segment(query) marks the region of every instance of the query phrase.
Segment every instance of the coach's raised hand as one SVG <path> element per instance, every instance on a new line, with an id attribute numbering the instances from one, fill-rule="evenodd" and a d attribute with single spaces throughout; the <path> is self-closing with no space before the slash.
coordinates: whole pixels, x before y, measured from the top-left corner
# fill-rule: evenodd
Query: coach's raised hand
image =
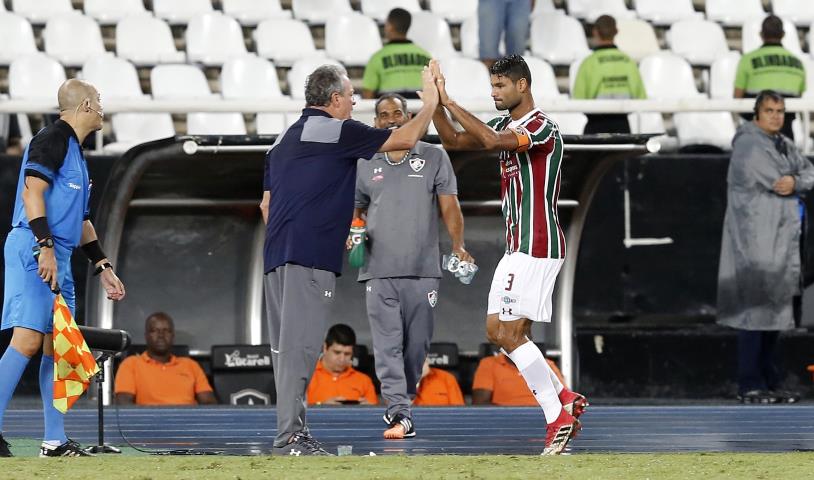
<path id="1" fill-rule="evenodd" d="M 445 86 L 445 78 L 441 70 L 439 61 L 431 61 L 429 66 L 432 74 L 435 79 L 435 83 L 439 94 L 439 104 L 446 106 L 449 101 L 449 98 Z"/>

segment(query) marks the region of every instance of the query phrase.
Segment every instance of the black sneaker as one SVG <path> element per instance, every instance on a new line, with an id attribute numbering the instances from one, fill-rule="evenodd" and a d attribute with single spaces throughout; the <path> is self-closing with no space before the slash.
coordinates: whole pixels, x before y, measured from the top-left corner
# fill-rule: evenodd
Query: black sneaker
<path id="1" fill-rule="evenodd" d="M 416 436 L 416 432 L 414 424 L 411 418 L 399 413 L 392 417 L 391 422 L 388 424 L 389 428 L 385 431 L 383 435 L 385 439 L 397 439 L 412 438 Z"/>
<path id="2" fill-rule="evenodd" d="M 68 438 L 68 441 L 59 446 L 53 446 L 43 442 L 40 449 L 39 457 L 89 457 L 96 456 L 84 450 L 83 450 L 80 444 Z"/>
<path id="3" fill-rule="evenodd" d="M 13 457 L 13 456 L 10 450 L 10 445 L 3 437 L 1 433 L 0 435 L 0 457 Z"/>
<path id="4" fill-rule="evenodd" d="M 752 390 L 738 394 L 737 398 L 741 403 L 748 404 L 772 404 L 778 402 L 778 397 L 772 392 L 764 390 Z"/>
<path id="5" fill-rule="evenodd" d="M 321 444 L 307 433 L 300 432 L 293 435 L 291 439 L 287 445 L 280 447 L 272 447 L 272 455 L 305 456 L 334 456 L 324 449 Z"/>

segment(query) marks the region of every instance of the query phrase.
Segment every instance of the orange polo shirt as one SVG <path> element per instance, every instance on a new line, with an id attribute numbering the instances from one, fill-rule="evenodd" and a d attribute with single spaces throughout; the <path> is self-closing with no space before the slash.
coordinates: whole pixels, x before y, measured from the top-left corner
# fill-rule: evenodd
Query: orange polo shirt
<path id="1" fill-rule="evenodd" d="M 157 362 L 145 352 L 139 355 L 131 355 L 123 361 L 118 370 L 115 380 L 115 393 L 122 393 L 135 395 L 135 404 L 140 405 L 197 405 L 196 393 L 211 392 L 212 389 L 200 365 L 194 360 L 188 357 L 181 357 L 171 356 L 168 363 Z"/>
<path id="2" fill-rule="evenodd" d="M 318 404 L 334 397 L 343 397 L 349 400 L 358 400 L 364 397 L 370 404 L 377 404 L 378 400 L 373 383 L 370 377 L 350 367 L 343 372 L 336 376 L 324 368 L 322 360 L 317 362 L 315 371 L 307 390 L 307 404 Z"/>
<path id="3" fill-rule="evenodd" d="M 481 359 L 475 374 L 472 388 L 492 391 L 492 404 L 506 406 L 538 406 L 539 404 L 531 393 L 522 375 L 515 365 L 503 353 Z M 565 385 L 560 371 L 552 361 L 546 360 L 560 380 Z"/>
<path id="4" fill-rule="evenodd" d="M 420 380 L 418 391 L 412 405 L 434 406 L 457 405 L 465 405 L 462 393 L 457 381 L 452 374 L 441 369 L 435 368 L 430 368 L 429 374 Z"/>

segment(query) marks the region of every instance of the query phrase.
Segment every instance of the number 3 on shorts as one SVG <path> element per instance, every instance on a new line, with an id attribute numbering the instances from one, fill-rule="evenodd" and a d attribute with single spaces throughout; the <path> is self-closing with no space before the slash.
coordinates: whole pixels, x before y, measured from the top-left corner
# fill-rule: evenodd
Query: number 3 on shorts
<path id="1" fill-rule="evenodd" d="M 511 291 L 513 286 L 513 283 L 515 278 L 515 274 L 514 273 L 510 273 L 506 275 L 505 280 L 505 291 Z"/>

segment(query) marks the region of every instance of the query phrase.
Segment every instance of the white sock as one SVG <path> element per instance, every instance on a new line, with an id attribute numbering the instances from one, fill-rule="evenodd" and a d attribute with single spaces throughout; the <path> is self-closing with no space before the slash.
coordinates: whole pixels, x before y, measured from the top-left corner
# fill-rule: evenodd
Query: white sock
<path id="1" fill-rule="evenodd" d="M 512 352 L 508 354 L 521 373 L 534 396 L 543 410 L 547 423 L 553 423 L 559 416 L 563 407 L 559 400 L 557 392 L 551 378 L 552 373 L 542 353 L 534 343 L 530 341 L 518 347 Z"/>
<path id="2" fill-rule="evenodd" d="M 552 382 L 558 395 L 564 390 L 564 386 L 554 371 L 550 366 L 546 359 L 545 363 L 549 373 Z"/>

